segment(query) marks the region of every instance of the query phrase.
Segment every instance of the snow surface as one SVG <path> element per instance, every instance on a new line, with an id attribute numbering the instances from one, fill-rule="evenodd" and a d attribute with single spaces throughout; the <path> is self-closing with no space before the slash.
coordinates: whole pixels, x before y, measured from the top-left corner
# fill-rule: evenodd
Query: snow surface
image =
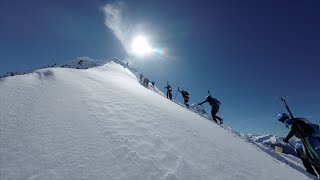
<path id="1" fill-rule="evenodd" d="M 296 159 L 292 158 L 288 161 L 281 159 L 285 156 L 272 152 L 268 153 L 265 149 L 257 146 L 254 141 L 241 135 L 229 128 L 224 128 L 193 112 L 167 99 L 163 95 L 142 86 L 130 69 L 126 68 L 115 62 L 111 62 L 104 65 L 88 69 L 52 68 L 42 69 L 26 75 L 8 77 L 0 79 L 0 179 L 26 179 L 30 180 L 43 179 L 160 179 L 171 180 L 226 179 L 265 180 L 310 179 Z"/>

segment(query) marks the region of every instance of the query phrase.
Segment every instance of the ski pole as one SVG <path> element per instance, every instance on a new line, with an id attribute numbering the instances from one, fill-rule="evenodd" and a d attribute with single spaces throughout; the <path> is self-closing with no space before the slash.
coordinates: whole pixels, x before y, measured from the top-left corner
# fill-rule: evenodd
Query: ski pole
<path id="1" fill-rule="evenodd" d="M 289 142 L 288 143 L 291 147 L 295 149 L 296 153 L 297 151 L 297 150 L 294 145 Z"/>
<path id="2" fill-rule="evenodd" d="M 199 106 L 201 106 L 204 113 L 207 114 L 202 105 Z"/>

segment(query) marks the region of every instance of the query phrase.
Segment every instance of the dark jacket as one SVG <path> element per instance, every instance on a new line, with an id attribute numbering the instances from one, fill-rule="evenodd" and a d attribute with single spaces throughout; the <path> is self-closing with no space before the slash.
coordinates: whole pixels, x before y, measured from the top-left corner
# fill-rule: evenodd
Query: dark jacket
<path id="1" fill-rule="evenodd" d="M 183 98 L 188 99 L 189 99 L 189 93 L 187 91 L 183 90 L 178 92 L 182 92 L 181 93 L 183 97 Z"/>
<path id="2" fill-rule="evenodd" d="M 212 96 L 207 96 L 207 98 L 202 102 L 198 104 L 200 105 L 204 103 L 207 102 L 213 107 L 211 108 L 219 109 L 220 103 L 221 105 L 220 101 L 215 98 L 211 97 Z"/>
<path id="3" fill-rule="evenodd" d="M 294 136 L 294 135 L 299 138 L 307 137 L 312 135 L 315 130 L 314 128 L 308 120 L 304 118 L 295 118 L 293 119 L 289 119 L 285 120 L 286 127 L 290 130 L 290 131 L 286 137 L 288 140 Z"/>
<path id="4" fill-rule="evenodd" d="M 171 86 L 169 85 L 168 85 L 164 88 L 167 89 L 167 92 L 171 92 L 172 90 Z"/>

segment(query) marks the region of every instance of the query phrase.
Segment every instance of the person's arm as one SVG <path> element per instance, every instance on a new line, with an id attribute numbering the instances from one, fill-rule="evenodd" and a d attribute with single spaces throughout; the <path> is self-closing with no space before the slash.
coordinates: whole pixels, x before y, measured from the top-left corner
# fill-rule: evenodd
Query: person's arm
<path id="1" fill-rule="evenodd" d="M 289 126 L 288 124 L 288 129 L 289 127 L 290 131 L 286 137 L 284 138 L 284 142 L 287 142 L 288 143 L 291 138 L 296 134 L 297 130 L 296 126 L 295 126 L 292 124 L 290 124 Z"/>
<path id="2" fill-rule="evenodd" d="M 284 139 L 285 140 L 283 141 L 288 143 L 291 138 L 295 135 L 295 133 L 292 129 Z"/>
<path id="3" fill-rule="evenodd" d="M 204 102 L 198 103 L 198 105 L 202 105 L 204 103 L 208 101 L 206 100 L 202 101 Z"/>

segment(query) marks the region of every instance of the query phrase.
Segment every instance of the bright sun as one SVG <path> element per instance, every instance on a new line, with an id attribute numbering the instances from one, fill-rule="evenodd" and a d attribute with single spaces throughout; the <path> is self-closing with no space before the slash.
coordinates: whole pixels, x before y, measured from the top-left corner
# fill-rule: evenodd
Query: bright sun
<path id="1" fill-rule="evenodd" d="M 132 42 L 131 49 L 132 47 L 132 52 L 138 55 L 146 55 L 152 52 L 152 48 L 147 41 L 148 40 L 144 37 L 142 36 L 138 36 L 134 38 Z"/>

